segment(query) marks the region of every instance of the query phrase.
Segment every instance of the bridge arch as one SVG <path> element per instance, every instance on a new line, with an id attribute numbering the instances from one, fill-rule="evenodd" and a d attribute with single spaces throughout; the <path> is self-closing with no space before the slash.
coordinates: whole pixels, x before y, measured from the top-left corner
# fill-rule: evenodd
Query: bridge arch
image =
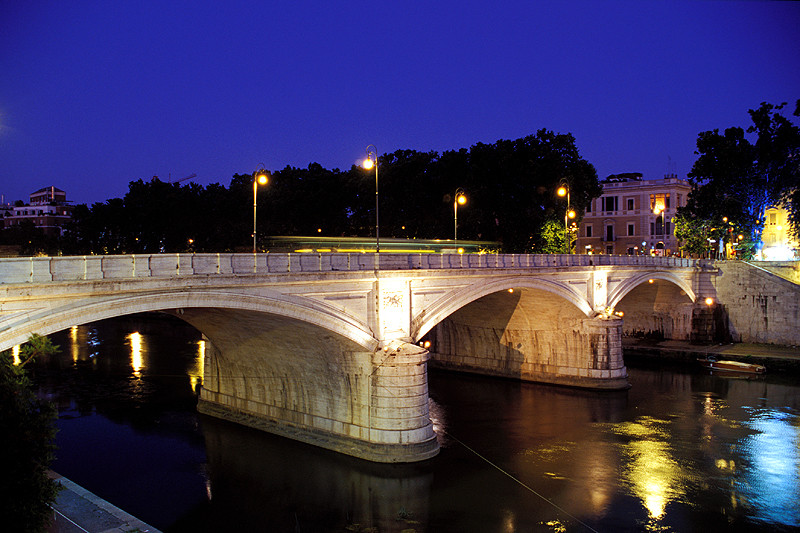
<path id="1" fill-rule="evenodd" d="M 618 286 L 609 296 L 609 307 L 624 315 L 623 335 L 683 340 L 689 340 L 692 334 L 697 294 L 686 280 L 670 272 L 654 271 L 633 276 Z"/>
<path id="2" fill-rule="evenodd" d="M 350 340 L 368 351 L 376 350 L 378 343 L 367 326 L 358 320 L 324 304 L 307 298 L 272 295 L 248 295 L 215 290 L 195 290 L 175 293 L 154 293 L 123 296 L 100 300 L 94 299 L 88 302 L 79 301 L 73 304 L 34 314 L 23 320 L 14 328 L 14 336 L 0 343 L 0 351 L 25 342 L 32 333 L 47 335 L 73 326 L 116 317 L 144 312 L 173 311 L 179 318 L 183 315 L 180 310 L 188 308 L 206 308 L 236 310 L 286 317 L 317 326 Z"/>
<path id="3" fill-rule="evenodd" d="M 560 297 L 567 303 L 574 305 L 585 316 L 590 317 L 594 315 L 593 310 L 583 295 L 573 287 L 563 282 L 529 276 L 502 277 L 501 278 L 455 290 L 445 295 L 428 309 L 423 309 L 419 311 L 412 321 L 412 338 L 415 342 L 422 338 L 437 324 L 460 309 L 477 300 L 494 293 L 515 289 L 535 289 L 542 290 Z"/>
<path id="4" fill-rule="evenodd" d="M 645 284 L 649 284 L 651 280 L 660 280 L 669 282 L 675 285 L 686 294 L 693 304 L 697 298 L 696 294 L 692 287 L 691 283 L 685 279 L 671 272 L 663 271 L 654 271 L 634 275 L 624 280 L 608 294 L 608 306 L 614 308 L 622 301 L 625 296 L 635 289 Z"/>

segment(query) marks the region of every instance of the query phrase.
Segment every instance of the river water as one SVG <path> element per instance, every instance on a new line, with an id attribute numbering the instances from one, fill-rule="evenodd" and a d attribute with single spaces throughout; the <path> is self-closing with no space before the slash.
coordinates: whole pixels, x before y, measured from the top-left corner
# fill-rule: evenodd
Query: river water
<path id="1" fill-rule="evenodd" d="M 196 331 L 171 317 L 140 315 L 76 327 L 53 336 L 62 354 L 34 367 L 39 393 L 59 405 L 57 455 L 52 469 L 154 526 L 168 532 L 272 531 L 281 532 L 447 532 L 622 531 L 685 532 L 800 530 L 800 387 L 797 375 L 773 374 L 750 380 L 707 375 L 698 366 L 640 366 L 628 360 L 631 390 L 616 392 L 594 392 L 458 374 L 431 372 L 429 380 L 432 418 L 442 447 L 439 456 L 420 464 L 398 465 L 373 464 L 197 414 L 194 407 L 201 382 L 204 344 Z"/>

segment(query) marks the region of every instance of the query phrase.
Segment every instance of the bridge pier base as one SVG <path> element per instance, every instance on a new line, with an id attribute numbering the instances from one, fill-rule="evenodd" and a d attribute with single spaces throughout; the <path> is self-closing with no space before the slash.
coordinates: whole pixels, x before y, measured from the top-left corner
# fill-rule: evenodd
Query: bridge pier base
<path id="1" fill-rule="evenodd" d="M 199 412 L 370 461 L 388 463 L 406 463 L 424 460 L 437 455 L 439 447 L 429 416 L 427 381 L 427 351 L 408 343 L 395 343 L 386 349 L 375 352 L 349 351 L 336 358 L 337 364 L 307 369 L 305 373 L 295 373 L 297 369 L 277 368 L 264 364 L 265 359 L 275 360 L 274 354 L 259 353 L 245 359 L 240 352 L 231 358 L 207 342 L 203 387 L 198 405 Z M 317 367 L 318 359 L 312 355 L 303 362 L 305 366 Z M 293 354 L 296 362 L 304 359 L 302 355 Z"/>
<path id="2" fill-rule="evenodd" d="M 432 357 L 431 364 L 436 367 L 480 374 L 513 378 L 529 381 L 593 389 L 616 390 L 630 388 L 622 354 L 622 319 L 613 318 L 586 318 L 563 322 L 557 329 L 543 329 L 523 328 L 518 325 L 501 329 L 485 327 L 475 323 L 465 323 L 452 319 L 445 320 L 433 330 Z"/>

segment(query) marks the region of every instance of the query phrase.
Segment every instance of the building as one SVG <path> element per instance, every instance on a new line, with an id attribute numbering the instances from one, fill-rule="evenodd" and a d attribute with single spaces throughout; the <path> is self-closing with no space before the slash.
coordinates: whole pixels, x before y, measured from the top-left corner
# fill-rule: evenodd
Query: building
<path id="1" fill-rule="evenodd" d="M 762 232 L 762 248 L 757 258 L 769 261 L 784 261 L 797 259 L 800 251 L 800 245 L 791 235 L 791 229 L 788 218 L 788 211 L 781 207 L 775 206 L 771 206 L 765 209 L 764 218 L 764 224 Z"/>
<path id="2" fill-rule="evenodd" d="M 612 176 L 600 182 L 604 190 L 601 197 L 594 199 L 586 211 L 578 229 L 576 253 L 635 255 L 647 254 L 666 255 L 677 253 L 678 243 L 674 235 L 674 225 L 672 221 L 678 207 L 686 205 L 691 186 L 687 180 L 677 178 L 674 174 L 667 175 L 663 179 L 643 180 L 640 174 L 627 174 L 622 176 Z"/>
<path id="3" fill-rule="evenodd" d="M 40 228 L 47 236 L 59 236 L 63 234 L 65 225 L 70 221 L 73 207 L 68 204 L 65 192 L 52 186 L 38 190 L 30 195 L 28 204 L 12 207 L 3 219 L 3 226 L 7 228 L 20 224 L 27 220 L 32 221 L 35 227 Z"/>

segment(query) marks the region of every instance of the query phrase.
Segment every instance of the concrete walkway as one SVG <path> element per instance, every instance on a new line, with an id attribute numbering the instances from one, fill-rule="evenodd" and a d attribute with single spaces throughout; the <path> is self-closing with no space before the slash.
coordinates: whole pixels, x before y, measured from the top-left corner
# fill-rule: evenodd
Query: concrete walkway
<path id="1" fill-rule="evenodd" d="M 639 355 L 659 355 L 684 359 L 707 355 L 715 355 L 719 359 L 723 358 L 745 362 L 758 362 L 766 365 L 769 371 L 770 365 L 782 368 L 788 367 L 800 369 L 800 347 L 764 344 L 746 343 L 703 345 L 696 345 L 686 341 L 665 340 L 661 341 L 623 337 L 623 349 L 627 352 Z"/>
<path id="2" fill-rule="evenodd" d="M 47 533 L 161 533 L 157 529 L 132 516 L 66 478 L 56 473 L 51 471 L 50 476 L 63 486 L 53 506 L 54 519 Z"/>

